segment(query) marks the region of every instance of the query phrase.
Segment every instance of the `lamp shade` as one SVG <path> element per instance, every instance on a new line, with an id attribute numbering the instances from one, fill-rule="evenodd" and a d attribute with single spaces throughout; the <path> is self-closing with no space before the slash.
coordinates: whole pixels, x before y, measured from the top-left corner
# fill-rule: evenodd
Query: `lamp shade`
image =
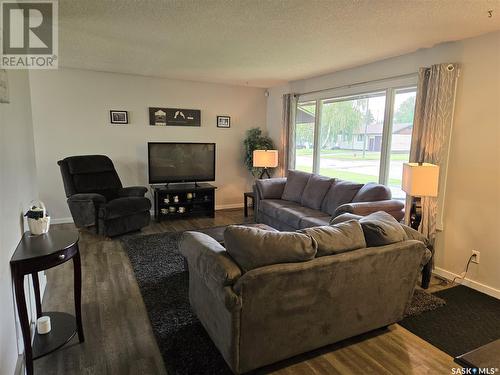
<path id="1" fill-rule="evenodd" d="M 278 150 L 253 150 L 253 167 L 273 168 L 278 166 Z"/>
<path id="2" fill-rule="evenodd" d="M 408 195 L 415 196 L 423 196 L 436 197 L 438 194 L 439 166 L 428 163 L 403 163 L 403 171 L 402 190 L 406 192 Z"/>

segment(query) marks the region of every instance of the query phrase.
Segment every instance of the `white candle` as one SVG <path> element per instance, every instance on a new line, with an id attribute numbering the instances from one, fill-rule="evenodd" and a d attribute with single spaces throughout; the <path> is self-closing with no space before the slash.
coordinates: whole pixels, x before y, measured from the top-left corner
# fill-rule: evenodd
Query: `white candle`
<path id="1" fill-rule="evenodd" d="M 43 316 L 37 319 L 37 330 L 39 334 L 46 334 L 50 332 L 51 330 L 51 324 L 50 317 L 48 316 Z"/>

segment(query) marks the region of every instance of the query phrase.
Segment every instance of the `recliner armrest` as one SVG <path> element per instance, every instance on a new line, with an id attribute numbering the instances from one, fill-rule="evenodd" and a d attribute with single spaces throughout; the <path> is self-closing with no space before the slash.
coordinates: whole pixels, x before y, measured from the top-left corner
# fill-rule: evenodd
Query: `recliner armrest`
<path id="1" fill-rule="evenodd" d="M 344 204 L 338 207 L 334 213 L 333 217 L 346 213 L 349 213 L 362 216 L 365 216 L 378 211 L 384 211 L 390 214 L 395 217 L 395 219 L 399 221 L 403 219 L 404 215 L 404 202 L 397 200 L 394 199 L 390 200 L 386 200 L 370 202 L 355 202 Z"/>
<path id="2" fill-rule="evenodd" d="M 106 199 L 103 195 L 95 193 L 81 193 L 72 195 L 68 198 L 68 202 L 82 202 L 91 201 L 95 204 L 102 203 L 106 203 Z"/>
<path id="3" fill-rule="evenodd" d="M 221 288 L 220 287 L 233 285 L 241 275 L 241 270 L 235 262 L 231 258 L 223 246 L 211 237 L 203 233 L 191 231 L 187 231 L 183 235 L 180 241 L 179 246 L 181 254 L 186 258 L 191 269 L 195 270 L 205 281 L 210 286 Z"/>
<path id="4" fill-rule="evenodd" d="M 134 196 L 139 197 L 144 197 L 147 191 L 147 188 L 142 186 L 134 186 L 130 187 L 120 188 L 118 191 L 118 196 L 121 197 L 130 197 Z"/>
<path id="5" fill-rule="evenodd" d="M 97 215 L 100 206 L 106 205 L 106 199 L 103 195 L 95 193 L 78 193 L 70 196 L 67 200 L 68 205 L 73 218 L 74 222 L 77 227 L 86 227 L 98 224 L 97 223 Z"/>

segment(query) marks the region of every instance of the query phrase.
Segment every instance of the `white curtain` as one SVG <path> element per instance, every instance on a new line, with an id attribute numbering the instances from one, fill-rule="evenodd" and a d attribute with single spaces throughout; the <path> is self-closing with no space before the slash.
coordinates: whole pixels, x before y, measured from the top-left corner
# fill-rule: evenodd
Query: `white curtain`
<path id="1" fill-rule="evenodd" d="M 283 109 L 282 130 L 281 139 L 282 143 L 280 149 L 280 175 L 284 177 L 287 175 L 287 171 L 295 168 L 295 124 L 298 95 L 294 94 L 285 94 L 283 97 Z"/>
<path id="2" fill-rule="evenodd" d="M 440 174 L 445 173 L 447 154 L 446 142 L 449 138 L 452 125 L 457 82 L 460 68 L 458 64 L 439 64 L 426 68 L 420 68 L 419 73 L 412 140 L 410 152 L 410 162 L 425 162 L 440 165 Z M 436 231 L 437 203 L 437 198 L 429 197 L 422 197 L 422 219 L 418 230 L 425 235 L 433 243 Z M 408 224 L 411 199 L 407 198 L 406 222 Z"/>

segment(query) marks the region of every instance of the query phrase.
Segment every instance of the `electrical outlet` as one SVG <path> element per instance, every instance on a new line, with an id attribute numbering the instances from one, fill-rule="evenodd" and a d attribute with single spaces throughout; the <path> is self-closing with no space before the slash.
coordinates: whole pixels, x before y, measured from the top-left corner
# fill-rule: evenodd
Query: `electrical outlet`
<path id="1" fill-rule="evenodd" d="M 473 263 L 479 264 L 480 262 L 480 252 L 475 250 L 472 250 L 472 256 L 473 256 L 471 260 L 472 264 Z"/>

